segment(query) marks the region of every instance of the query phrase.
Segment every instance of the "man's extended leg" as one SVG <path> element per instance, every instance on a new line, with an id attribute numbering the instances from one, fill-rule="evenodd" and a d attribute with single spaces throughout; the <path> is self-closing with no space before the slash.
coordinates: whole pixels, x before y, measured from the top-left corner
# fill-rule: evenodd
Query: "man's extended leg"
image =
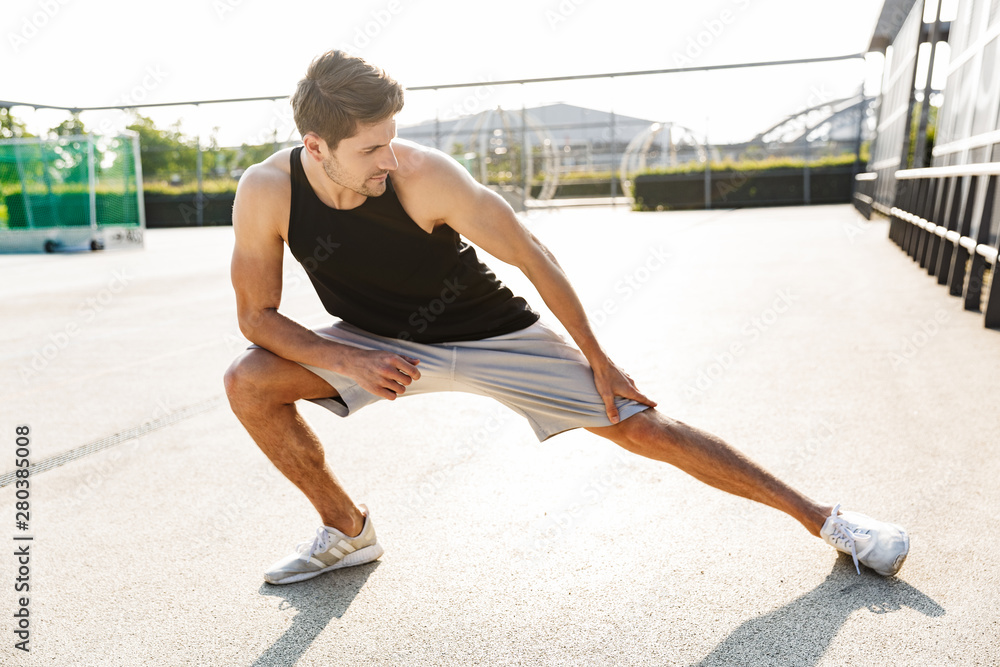
<path id="1" fill-rule="evenodd" d="M 851 554 L 857 567 L 861 563 L 886 576 L 894 575 L 900 568 L 908 555 L 909 539 L 903 527 L 873 519 L 857 512 L 840 512 L 839 507 L 820 504 L 783 482 L 716 436 L 667 417 L 652 408 L 631 416 L 614 426 L 587 428 L 592 432 L 607 438 L 632 452 L 671 464 L 700 480 L 721 490 L 759 502 L 782 511 L 796 519 L 812 533 L 840 551 Z"/>
<path id="2" fill-rule="evenodd" d="M 786 484 L 718 437 L 661 414 L 653 407 L 611 426 L 586 429 L 607 438 L 631 452 L 653 459 L 669 463 L 707 484 L 727 492 L 765 504 L 788 514 L 800 522 L 815 536 L 819 536 L 821 528 L 834 507 L 816 502 Z"/>
<path id="3" fill-rule="evenodd" d="M 324 525 L 334 527 L 348 536 L 358 535 L 362 530 L 365 519 L 360 509 L 350 498 L 327 465 L 323 448 L 318 438 L 299 413 L 294 404 L 296 400 L 332 397 L 338 394 L 327 382 L 298 364 L 279 357 L 263 349 L 250 349 L 236 359 L 225 374 L 225 387 L 233 410 L 256 443 L 276 467 L 305 494 L 318 512 Z"/>

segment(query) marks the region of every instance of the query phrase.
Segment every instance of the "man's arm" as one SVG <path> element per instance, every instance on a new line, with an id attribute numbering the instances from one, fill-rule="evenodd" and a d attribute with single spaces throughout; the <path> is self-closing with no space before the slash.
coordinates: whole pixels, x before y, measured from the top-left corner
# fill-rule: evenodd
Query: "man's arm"
<path id="1" fill-rule="evenodd" d="M 411 381 L 419 379 L 418 360 L 383 351 L 369 351 L 338 343 L 322 337 L 279 313 L 282 284 L 283 241 L 280 222 L 287 219 L 289 194 L 288 175 L 272 165 L 262 164 L 247 170 L 238 185 L 233 212 L 235 242 L 231 266 L 231 277 L 236 295 L 237 313 L 241 332 L 252 342 L 282 358 L 327 369 L 355 379 L 365 390 L 391 400 L 404 391 Z"/>
<path id="2" fill-rule="evenodd" d="M 594 370 L 596 387 L 604 402 L 610 420 L 615 424 L 620 420 L 613 398 L 620 395 L 654 407 L 655 402 L 639 392 L 632 380 L 612 362 L 598 342 L 578 296 L 552 253 L 523 226 L 513 210 L 500 196 L 475 181 L 466 170 L 446 155 L 426 150 L 419 159 L 419 167 L 408 174 L 402 161 L 400 175 L 410 182 L 401 197 L 405 206 L 411 201 L 416 211 L 429 213 L 432 218 L 442 221 L 493 256 L 520 269 L 533 284 L 548 307 L 570 334 Z"/>

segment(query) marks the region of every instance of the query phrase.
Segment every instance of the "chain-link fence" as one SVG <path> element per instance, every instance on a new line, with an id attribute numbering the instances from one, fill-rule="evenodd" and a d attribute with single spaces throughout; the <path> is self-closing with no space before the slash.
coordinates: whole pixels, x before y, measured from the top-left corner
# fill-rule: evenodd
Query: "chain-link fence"
<path id="1" fill-rule="evenodd" d="M 871 99 L 863 94 L 864 60 L 857 56 L 725 66 L 688 66 L 665 70 L 510 81 L 482 81 L 406 88 L 406 106 L 397 119 L 398 136 L 448 152 L 481 182 L 501 193 L 516 208 L 569 203 L 598 202 L 652 209 L 808 203 L 850 200 L 852 176 L 865 168 L 871 121 Z M 248 140 L 237 146 L 222 146 L 212 131 L 195 140 L 176 134 L 170 142 L 151 132 L 143 133 L 142 160 L 146 183 L 149 226 L 229 223 L 235 186 L 244 170 L 277 150 L 299 142 L 287 99 L 275 99 L 201 103 L 188 107 L 203 126 L 225 127 L 239 120 L 258 119 L 247 131 Z"/>
<path id="2" fill-rule="evenodd" d="M 142 245 L 143 209 L 141 174 L 137 168 L 138 144 L 136 135 L 100 136 L 87 134 L 46 139 L 34 138 L 0 139 L 0 251 L 49 251 L 78 247 L 102 248 L 111 245 Z"/>

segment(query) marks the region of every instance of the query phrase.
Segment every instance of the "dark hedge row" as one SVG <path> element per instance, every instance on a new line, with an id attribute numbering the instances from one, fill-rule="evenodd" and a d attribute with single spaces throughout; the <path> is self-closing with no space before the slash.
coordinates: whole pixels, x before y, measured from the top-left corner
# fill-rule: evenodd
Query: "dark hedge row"
<path id="1" fill-rule="evenodd" d="M 743 171 L 719 170 L 712 171 L 710 183 L 712 208 L 722 208 L 756 206 L 795 205 L 806 203 L 803 171 L 800 167 Z M 704 208 L 704 172 L 644 174 L 634 178 L 635 208 L 639 210 L 675 210 Z M 89 224 L 89 194 L 83 193 L 63 193 L 59 196 L 31 195 L 34 227 Z M 185 227 L 197 225 L 196 194 L 175 195 L 147 193 L 144 198 L 147 228 Z M 850 203 L 855 173 L 853 164 L 810 168 L 810 204 Z M 206 226 L 231 225 L 234 193 L 226 192 L 203 196 L 202 224 Z M 121 195 L 98 192 L 96 196 L 98 220 L 110 220 L 135 216 L 135 199 Z M 610 184 L 607 180 L 559 184 L 555 198 L 604 197 L 610 196 Z M 22 197 L 18 194 L 6 196 L 9 228 L 27 228 L 28 221 Z M 533 186 L 532 197 L 540 193 L 540 186 Z M 616 192 L 622 194 L 621 186 L 616 182 Z"/>
<path id="2" fill-rule="evenodd" d="M 710 179 L 710 197 L 713 208 L 722 208 L 805 204 L 804 169 L 765 169 L 754 171 L 721 170 L 712 172 Z M 635 207 L 639 210 L 667 210 L 700 209 L 705 207 L 705 172 L 668 174 L 648 174 L 637 176 L 634 182 Z M 809 204 L 842 203 L 850 202 L 855 173 L 853 165 L 815 167 L 810 169 Z"/>

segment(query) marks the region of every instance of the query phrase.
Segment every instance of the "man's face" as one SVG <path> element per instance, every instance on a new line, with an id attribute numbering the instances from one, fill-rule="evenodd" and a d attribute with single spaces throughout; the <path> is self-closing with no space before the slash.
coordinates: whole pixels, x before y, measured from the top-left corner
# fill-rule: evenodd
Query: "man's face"
<path id="1" fill-rule="evenodd" d="M 391 118 L 379 123 L 359 126 L 358 132 L 353 136 L 342 140 L 334 151 L 324 156 L 322 163 L 326 174 L 334 183 L 365 196 L 380 196 L 386 191 L 385 181 L 389 172 L 398 166 L 390 141 L 395 137 L 395 120 Z"/>

